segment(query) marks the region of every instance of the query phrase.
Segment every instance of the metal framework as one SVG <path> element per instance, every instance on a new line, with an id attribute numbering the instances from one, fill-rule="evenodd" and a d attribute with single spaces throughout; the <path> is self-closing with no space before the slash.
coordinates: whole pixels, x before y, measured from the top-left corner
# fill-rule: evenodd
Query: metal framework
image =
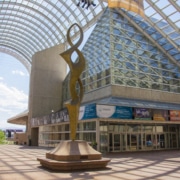
<path id="1" fill-rule="evenodd" d="M 2 0 L 0 3 L 0 52 L 4 52 L 15 56 L 28 70 L 30 73 L 32 55 L 36 52 L 66 42 L 66 32 L 69 27 L 76 22 L 81 26 L 84 31 L 91 27 L 97 20 L 107 6 L 107 0 L 94 0 L 96 7 L 91 7 L 87 10 L 77 6 L 78 0 L 43 0 L 39 1 L 31 0 Z M 180 62 L 180 0 L 169 0 L 165 1 L 159 0 L 144 0 L 144 4 L 146 17 L 144 20 L 150 24 L 161 35 L 157 42 L 153 41 L 153 36 L 155 36 L 155 32 L 150 31 L 147 27 L 140 27 L 144 34 L 164 52 L 168 55 L 169 58 L 179 66 Z M 74 30 L 70 35 L 75 37 L 78 33 L 78 29 L 74 28 Z M 137 24 L 138 27 L 138 22 L 132 22 Z M 166 38 L 165 42 L 161 41 Z M 167 46 L 167 42 L 171 45 Z"/>

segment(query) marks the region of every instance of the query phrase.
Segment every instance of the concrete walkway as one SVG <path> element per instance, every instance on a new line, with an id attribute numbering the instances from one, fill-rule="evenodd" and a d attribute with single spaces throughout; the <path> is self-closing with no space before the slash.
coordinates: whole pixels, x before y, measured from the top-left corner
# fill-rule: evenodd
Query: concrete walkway
<path id="1" fill-rule="evenodd" d="M 0 180 L 55 180 L 59 179 L 64 180 L 72 180 L 76 179 L 83 180 L 88 180 L 92 179 L 97 180 L 153 180 L 180 180 L 180 150 L 163 151 L 149 152 L 134 152 L 108 154 L 104 156 L 112 159 L 111 160 L 106 169 L 102 170 L 96 170 L 68 172 L 54 172 L 47 170 L 40 166 L 39 160 L 38 162 L 36 157 L 45 157 L 45 153 L 49 151 L 50 149 L 41 148 L 37 147 L 21 146 L 17 145 L 0 145 Z"/>

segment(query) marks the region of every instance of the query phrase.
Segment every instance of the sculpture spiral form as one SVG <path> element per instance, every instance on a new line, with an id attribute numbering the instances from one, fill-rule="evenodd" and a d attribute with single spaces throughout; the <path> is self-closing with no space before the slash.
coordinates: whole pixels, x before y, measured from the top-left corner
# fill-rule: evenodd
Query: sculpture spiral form
<path id="1" fill-rule="evenodd" d="M 67 40 L 71 47 L 66 51 L 60 54 L 66 62 L 68 64 L 70 71 L 70 78 L 69 85 L 71 98 L 71 102 L 65 105 L 68 109 L 70 121 L 70 132 L 71 140 L 75 140 L 76 138 L 76 131 L 79 114 L 79 110 L 80 104 L 82 100 L 84 92 L 83 90 L 83 86 L 80 77 L 81 73 L 84 71 L 85 67 L 85 59 L 83 55 L 79 49 L 78 48 L 82 42 L 83 40 L 83 32 L 80 26 L 76 23 L 72 25 L 71 25 L 67 32 Z M 73 44 L 70 37 L 70 32 L 73 26 L 77 26 L 79 28 L 80 32 L 80 37 L 77 43 Z M 80 59 L 76 62 L 73 62 L 71 58 L 71 57 L 74 52 L 76 52 L 79 58 Z M 76 88 L 76 84 L 78 83 L 80 90 L 80 92 L 78 93 Z"/>

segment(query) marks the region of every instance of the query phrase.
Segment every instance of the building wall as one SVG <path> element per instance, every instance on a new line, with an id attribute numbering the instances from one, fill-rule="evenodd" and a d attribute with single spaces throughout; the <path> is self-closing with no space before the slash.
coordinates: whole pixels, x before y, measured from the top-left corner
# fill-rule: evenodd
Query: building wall
<path id="1" fill-rule="evenodd" d="M 31 118 L 40 116 L 48 114 L 50 114 L 52 110 L 56 111 L 62 108 L 62 83 L 66 75 L 66 70 L 67 72 L 66 66 L 67 68 L 66 63 L 59 55 L 60 53 L 64 51 L 65 47 L 63 43 L 62 45 L 55 46 L 36 53 L 32 58 L 32 64 L 30 82 L 29 106 L 29 117 L 28 132 L 29 136 L 28 137 L 30 140 L 31 136 L 31 129 L 30 122 Z M 32 139 L 32 143 L 33 145 L 33 141 Z"/>
<path id="2" fill-rule="evenodd" d="M 88 103 L 102 99 L 108 97 L 115 97 L 131 99 L 135 99 L 152 101 L 170 103 L 174 103 L 178 105 L 179 105 L 180 101 L 180 94 L 176 93 L 166 92 L 155 90 L 150 89 L 146 89 L 131 87 L 115 85 L 111 85 L 104 87 L 90 92 L 85 94 L 83 99 L 83 103 Z"/>
<path id="3" fill-rule="evenodd" d="M 169 58 L 159 49 L 145 36 L 121 15 L 120 15 L 114 10 L 106 10 L 103 16 L 97 23 L 95 28 L 82 51 L 87 61 L 86 68 L 81 77 L 85 92 L 83 100 L 84 104 L 94 103 L 106 97 L 115 97 L 126 98 L 132 100 L 144 100 L 158 102 L 175 103 L 179 107 L 180 99 L 180 69 L 174 65 Z M 54 70 L 51 62 L 50 65 L 47 58 L 49 54 L 48 49 L 44 52 L 39 52 L 34 58 L 35 63 L 32 75 L 30 101 L 30 118 L 32 118 L 46 114 L 50 114 L 52 109 L 57 110 L 54 102 L 53 103 L 53 98 L 59 102 L 58 98 L 62 100 L 60 96 L 53 96 L 54 92 L 49 87 L 51 84 L 51 74 Z M 55 122 L 53 118 L 52 118 L 49 125 L 47 122 L 43 124 L 37 124 L 37 129 L 33 128 L 34 133 L 31 137 L 38 138 L 35 134 L 39 133 L 39 144 L 46 144 L 49 140 L 53 142 L 69 139 L 69 134 L 66 132 L 69 131 L 69 122 L 62 122 L 62 127 L 59 121 Z M 63 86 L 63 102 L 70 99 L 68 88 L 69 80 L 67 76 Z M 93 130 L 87 139 L 85 135 L 79 134 L 79 138 L 83 138 L 86 140 L 94 140 L 99 141 L 99 134 Z M 41 61 L 43 68 L 39 65 L 38 58 L 46 58 L 45 65 L 43 59 Z M 177 126 L 176 141 L 177 143 L 178 141 L 179 126 Z M 141 126 L 143 127 L 148 122 L 141 120 Z M 114 126 L 121 123 L 123 127 L 125 122 L 118 119 L 119 122 Z M 46 81 L 41 86 L 40 83 L 47 77 Z M 98 123 L 97 124 L 96 130 L 100 129 Z M 105 119 L 105 121 L 109 121 L 111 126 L 111 120 Z M 156 37 L 158 37 L 158 32 L 155 33 Z M 108 136 L 107 131 L 104 136 Z M 179 147 L 178 142 L 175 147 Z M 55 53 L 58 57 L 59 52 Z M 47 69 L 46 60 L 48 63 L 48 67 Z M 83 127 L 87 126 L 84 122 Z M 165 129 L 170 128 L 166 125 Z M 134 123 L 133 118 L 132 121 L 129 123 Z M 32 138 L 32 145 L 34 145 L 33 140 Z M 53 88 L 56 84 L 52 84 Z M 35 69 L 40 66 L 40 68 Z M 51 125 L 57 123 L 53 126 Z"/>
<path id="4" fill-rule="evenodd" d="M 112 96 L 116 97 L 120 97 L 134 99 L 147 100 L 161 102 L 171 103 L 175 103 L 179 104 L 180 102 L 180 94 L 176 93 L 164 92 L 156 90 L 148 89 L 137 88 L 133 87 L 121 86 L 113 85 L 112 88 Z"/>
<path id="5" fill-rule="evenodd" d="M 23 145 L 27 144 L 27 134 L 25 133 L 15 133 L 14 136 L 14 143 L 19 145 Z"/>
<path id="6" fill-rule="evenodd" d="M 89 103 L 97 100 L 100 99 L 111 96 L 112 94 L 112 90 L 111 85 L 104 87 L 90 92 L 85 94 L 84 95 L 82 103 Z"/>

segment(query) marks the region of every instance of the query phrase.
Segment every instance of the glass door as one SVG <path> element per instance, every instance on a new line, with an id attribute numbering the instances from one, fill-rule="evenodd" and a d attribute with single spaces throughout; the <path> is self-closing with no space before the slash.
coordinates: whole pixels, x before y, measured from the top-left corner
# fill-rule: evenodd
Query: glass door
<path id="1" fill-rule="evenodd" d="M 159 149 L 160 147 L 161 149 L 166 147 L 166 143 L 165 134 L 157 134 L 157 141 L 159 145 Z"/>
<path id="2" fill-rule="evenodd" d="M 126 146 L 127 138 L 126 134 L 122 133 L 120 136 L 121 140 L 120 143 L 121 141 L 120 147 L 121 151 L 126 151 Z"/>
<path id="3" fill-rule="evenodd" d="M 169 137 L 170 141 L 170 148 L 177 148 L 178 141 L 178 137 L 176 133 L 170 133 L 169 135 L 170 139 Z"/>
<path id="4" fill-rule="evenodd" d="M 113 133 L 109 133 L 109 140 L 108 138 L 109 144 L 108 151 L 111 152 L 113 151 Z"/>
<path id="5" fill-rule="evenodd" d="M 113 134 L 113 151 L 120 151 L 120 134 Z"/>
<path id="6" fill-rule="evenodd" d="M 127 137 L 127 148 L 131 151 L 139 149 L 138 148 L 138 135 L 136 134 L 128 134 Z"/>
<path id="7" fill-rule="evenodd" d="M 135 134 L 131 134 L 131 150 L 137 150 L 137 135 Z"/>
<path id="8" fill-rule="evenodd" d="M 153 134 L 145 134 L 145 138 L 146 142 L 145 145 L 145 149 L 153 149 Z"/>
<path id="9" fill-rule="evenodd" d="M 159 135 L 155 134 L 154 134 L 152 139 L 152 143 L 153 149 L 159 149 L 160 147 Z"/>
<path id="10" fill-rule="evenodd" d="M 121 141 L 123 137 L 124 136 L 120 136 L 122 135 L 118 133 L 109 133 L 109 145 L 108 149 L 109 147 L 109 152 L 117 152 L 121 151 Z"/>

